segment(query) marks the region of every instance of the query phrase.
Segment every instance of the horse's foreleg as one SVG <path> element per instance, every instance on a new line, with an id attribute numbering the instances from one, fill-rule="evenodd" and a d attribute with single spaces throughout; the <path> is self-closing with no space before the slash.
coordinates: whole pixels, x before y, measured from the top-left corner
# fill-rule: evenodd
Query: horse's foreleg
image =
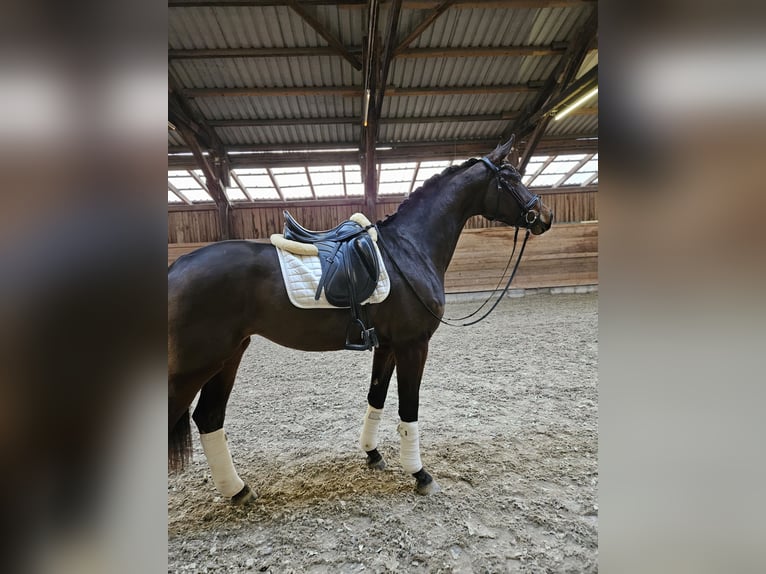
<path id="1" fill-rule="evenodd" d="M 243 341 L 232 356 L 226 361 L 221 371 L 206 383 L 201 391 L 200 398 L 192 416 L 199 430 L 202 446 L 217 490 L 223 495 L 230 498 L 234 504 L 241 504 L 253 499 L 254 495 L 250 488 L 238 475 L 234 467 L 223 427 L 226 407 L 234 382 L 236 374 L 242 356 L 250 341 L 249 337 Z"/>
<path id="2" fill-rule="evenodd" d="M 412 474 L 417 479 L 416 491 L 421 494 L 433 494 L 440 490 L 439 485 L 423 467 L 420 456 L 418 420 L 419 391 L 428 349 L 428 341 L 397 348 L 395 352 L 399 401 L 399 413 L 401 421 L 397 428 L 401 438 L 400 449 L 400 460 L 404 470 Z"/>
<path id="3" fill-rule="evenodd" d="M 367 464 L 370 468 L 381 470 L 385 468 L 385 461 L 377 449 L 378 443 L 378 433 L 385 401 L 389 385 L 395 366 L 395 359 L 394 354 L 390 348 L 381 346 L 375 349 L 373 363 L 370 388 L 368 394 L 368 405 L 363 422 L 363 426 L 360 437 L 360 444 L 367 455 Z"/>

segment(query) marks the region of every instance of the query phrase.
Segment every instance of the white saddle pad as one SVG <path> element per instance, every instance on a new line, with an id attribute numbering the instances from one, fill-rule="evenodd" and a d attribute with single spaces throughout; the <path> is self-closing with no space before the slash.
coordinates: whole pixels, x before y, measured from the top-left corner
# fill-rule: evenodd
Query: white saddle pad
<path id="1" fill-rule="evenodd" d="M 276 247 L 284 281 L 288 296 L 294 306 L 305 309 L 328 308 L 337 308 L 328 302 L 323 291 L 318 301 L 314 299 L 321 276 L 321 264 L 318 255 L 297 255 Z M 371 297 L 361 304 L 378 304 L 387 298 L 390 290 L 390 281 L 377 245 L 375 247 L 379 263 L 380 273 L 378 283 Z"/>

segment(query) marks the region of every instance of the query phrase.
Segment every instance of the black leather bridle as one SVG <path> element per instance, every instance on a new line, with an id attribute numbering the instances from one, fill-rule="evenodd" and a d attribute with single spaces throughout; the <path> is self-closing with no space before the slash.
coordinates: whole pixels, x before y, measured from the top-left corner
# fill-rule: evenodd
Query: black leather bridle
<path id="1" fill-rule="evenodd" d="M 486 301 L 471 314 L 457 318 L 445 319 L 434 312 L 426 301 L 422 297 L 407 276 L 398 265 L 388 249 L 378 228 L 378 244 L 386 253 L 397 271 L 426 310 L 444 325 L 464 327 L 476 324 L 486 318 L 496 307 L 506 294 L 516 273 L 530 234 L 530 228 L 539 218 L 539 211 L 533 209 L 535 205 L 539 206 L 540 196 L 532 193 L 524 186 L 510 183 L 501 175 L 504 167 L 514 168 L 509 164 L 504 164 L 497 166 L 486 156 L 480 160 L 492 170 L 498 189 L 495 216 L 485 215 L 489 220 L 494 220 L 499 212 L 499 203 L 501 194 L 504 190 L 512 195 L 521 209 L 520 222 L 514 225 L 515 229 L 513 248 L 507 265 L 496 288 L 492 291 Z M 485 307 L 499 287 L 513 259 L 516 249 L 519 227 L 525 227 L 526 233 L 519 254 L 505 287 L 500 295 L 486 312 L 477 319 L 463 323 L 455 323 L 451 321 L 462 321 L 474 316 Z M 522 187 L 527 193 L 532 194 L 530 200 L 523 197 L 517 187 Z"/>
<path id="2" fill-rule="evenodd" d="M 499 211 L 500 196 L 503 191 L 510 193 L 518 204 L 521 210 L 520 224 L 515 227 L 524 227 L 528 229 L 539 219 L 540 213 L 534 206 L 539 205 L 540 197 L 536 194 L 532 194 L 523 185 L 510 182 L 503 177 L 502 173 L 503 167 L 513 167 L 509 164 L 495 165 L 486 155 L 480 159 L 494 174 L 494 179 L 498 188 L 497 200 L 494 215 L 486 215 L 487 219 L 491 220 L 495 220 Z M 532 196 L 528 199 L 523 197 L 518 187 L 521 187 Z"/>

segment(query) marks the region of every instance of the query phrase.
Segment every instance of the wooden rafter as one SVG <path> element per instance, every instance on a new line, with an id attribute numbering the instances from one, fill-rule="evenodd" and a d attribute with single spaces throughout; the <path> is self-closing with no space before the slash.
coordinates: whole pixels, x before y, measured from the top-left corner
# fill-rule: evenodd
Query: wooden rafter
<path id="1" fill-rule="evenodd" d="M 351 64 L 356 70 L 362 70 L 362 65 L 358 58 L 353 54 L 320 22 L 316 18 L 313 14 L 307 10 L 303 4 L 293 0 L 288 0 L 287 5 L 295 12 L 326 41 L 334 50 Z"/>
<path id="2" fill-rule="evenodd" d="M 552 187 L 557 188 L 561 186 L 567 179 L 573 175 L 595 156 L 595 154 L 588 154 L 585 158 L 580 161 L 571 169 L 556 182 Z"/>
<path id="3" fill-rule="evenodd" d="M 269 177 L 281 201 L 285 201 L 284 195 L 273 173 L 271 168 L 267 168 L 266 170 Z"/>
<path id="4" fill-rule="evenodd" d="M 314 87 L 283 87 L 215 88 L 189 88 L 182 90 L 187 97 L 263 97 L 286 96 L 333 96 L 356 97 L 363 95 L 364 88 L 357 86 L 318 86 Z M 538 93 L 539 88 L 524 84 L 505 85 L 486 85 L 470 87 L 465 86 L 403 87 L 386 86 L 386 94 L 390 96 L 462 95 L 502 94 L 519 93 Z"/>
<path id="5" fill-rule="evenodd" d="M 172 122 L 188 146 L 196 163 L 196 167 L 202 171 L 205 176 L 205 181 L 203 186 L 210 195 L 218 208 L 220 236 L 223 240 L 231 238 L 230 203 L 224 191 L 225 187 L 229 186 L 229 176 L 230 168 L 226 151 L 213 129 L 209 127 L 201 116 L 195 113 L 184 97 L 174 78 L 169 76 L 168 120 Z"/>
<path id="6" fill-rule="evenodd" d="M 561 109 L 598 85 L 598 66 L 596 65 L 565 89 L 557 96 L 548 101 L 544 106 L 530 117 L 529 121 L 533 123 L 545 116 L 550 115 L 554 112 Z M 577 115 L 583 115 L 580 110 L 576 110 Z M 590 108 L 595 110 L 597 114 L 597 108 Z"/>
<path id="7" fill-rule="evenodd" d="M 278 118 L 274 119 L 262 118 L 249 118 L 222 120 L 212 120 L 207 123 L 213 127 L 255 127 L 321 125 L 329 125 L 358 124 L 359 116 L 348 117 L 298 118 Z M 498 122 L 516 119 L 521 113 L 517 111 L 510 111 L 497 114 L 429 116 L 413 117 L 382 117 L 377 119 L 380 125 L 401 124 L 459 123 L 474 122 Z M 581 108 L 570 113 L 571 116 L 598 115 L 598 108 Z"/>
<path id="8" fill-rule="evenodd" d="M 168 190 L 170 191 L 186 204 L 191 206 L 193 203 L 188 197 L 175 186 L 172 183 L 168 182 Z"/>
<path id="9" fill-rule="evenodd" d="M 271 153 L 271 146 L 261 145 L 231 146 L 232 151 L 242 152 L 231 157 L 231 168 L 275 167 L 293 167 L 307 164 L 316 165 L 359 164 L 358 141 L 330 144 L 282 144 L 280 153 Z M 376 151 L 380 162 L 401 161 L 412 161 L 413 156 L 423 161 L 453 159 L 457 157 L 470 157 L 487 153 L 497 145 L 497 139 L 412 142 L 379 142 L 379 146 L 389 148 Z M 598 141 L 594 133 L 578 133 L 558 136 L 543 136 L 536 151 L 542 154 L 567 153 L 596 153 L 598 149 Z M 193 157 L 173 154 L 189 152 L 188 148 L 170 148 L 171 155 L 167 158 L 169 169 L 182 169 L 197 167 Z M 341 149 L 346 147 L 349 151 L 325 151 L 329 149 Z"/>
<path id="10" fill-rule="evenodd" d="M 237 185 L 249 201 L 254 201 L 253 197 L 252 197 L 247 188 L 241 181 L 236 173 L 232 170 L 231 175 Z"/>
<path id="11" fill-rule="evenodd" d="M 444 0 L 429 12 L 424 18 L 395 49 L 394 52 L 396 53 L 406 48 L 430 26 L 442 14 L 454 4 L 454 0 Z"/>
<path id="12" fill-rule="evenodd" d="M 304 166 L 304 169 L 312 196 L 315 200 L 317 197 L 316 192 L 313 183 L 310 172 L 309 171 L 308 166 Z"/>
<path id="13" fill-rule="evenodd" d="M 196 182 L 204 191 L 210 195 L 210 192 L 206 183 L 199 175 L 195 173 L 195 170 L 191 169 L 187 170 L 188 175 L 192 177 Z M 212 199 L 212 194 L 211 197 Z"/>
<path id="14" fill-rule="evenodd" d="M 532 106 L 528 107 L 525 111 L 503 135 L 508 138 L 511 133 L 515 133 L 518 139 L 526 138 L 526 144 L 519 160 L 518 169 L 523 173 L 525 167 L 543 136 L 551 119 L 548 110 L 552 109 L 551 105 L 568 89 L 587 54 L 588 49 L 597 33 L 597 10 L 593 9 L 590 16 L 584 24 L 577 32 L 562 56 L 554 72 L 546 82 Z"/>
<path id="15" fill-rule="evenodd" d="M 393 58 L 400 15 L 402 0 L 392 0 L 390 5 L 384 40 L 384 44 L 382 56 L 379 67 L 378 89 L 376 99 L 376 119 L 380 118 L 382 109 L 383 99 L 385 95 L 386 87 L 391 63 Z"/>
<path id="16" fill-rule="evenodd" d="M 584 187 L 592 185 L 594 181 L 598 178 L 598 172 L 596 172 L 589 178 L 581 184 L 581 187 Z"/>
<path id="17" fill-rule="evenodd" d="M 376 153 L 378 124 L 376 99 L 378 95 L 378 84 L 380 76 L 380 44 L 377 28 L 377 23 L 379 12 L 379 0 L 369 0 L 368 9 L 367 47 L 365 51 L 363 72 L 364 82 L 362 94 L 362 136 L 360 144 L 360 162 L 361 174 L 364 187 L 365 210 L 374 217 L 378 182 L 376 167 L 377 162 Z"/>
<path id="18" fill-rule="evenodd" d="M 407 195 L 409 195 L 413 192 L 415 183 L 417 180 L 418 173 L 420 169 L 421 163 L 421 161 L 417 161 L 415 169 L 413 171 L 413 175 L 409 188 Z"/>
<path id="19" fill-rule="evenodd" d="M 516 46 L 469 47 L 443 47 L 403 48 L 394 54 L 392 58 L 401 59 L 481 57 L 506 57 L 523 56 L 528 57 L 560 55 L 566 49 L 558 45 L 554 44 L 547 46 L 524 45 Z M 333 55 L 339 55 L 335 48 L 327 46 L 311 47 L 251 48 L 178 49 L 168 49 L 168 57 L 172 60 L 197 59 L 258 58 L 281 58 L 314 57 Z M 354 56 L 362 55 L 363 47 L 347 47 L 347 51 Z"/>
<path id="20" fill-rule="evenodd" d="M 215 131 L 202 116 L 194 111 L 185 96 L 178 82 L 173 76 L 169 75 L 169 88 L 168 111 L 169 120 L 176 126 L 180 123 L 191 131 L 201 148 L 209 153 L 209 161 L 217 178 L 221 181 L 224 187 L 230 187 L 228 156 L 225 147 Z"/>

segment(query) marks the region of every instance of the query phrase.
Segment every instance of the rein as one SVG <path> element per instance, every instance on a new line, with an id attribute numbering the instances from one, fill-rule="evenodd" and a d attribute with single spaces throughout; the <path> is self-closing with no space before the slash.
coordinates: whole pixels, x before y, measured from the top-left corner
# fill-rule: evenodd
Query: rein
<path id="1" fill-rule="evenodd" d="M 450 321 L 460 321 L 474 316 L 487 304 L 499 287 L 505 274 L 509 267 L 516 249 L 519 227 L 517 223 L 514 238 L 514 244 L 509 260 L 498 284 L 485 301 L 472 313 L 463 317 L 446 320 L 436 314 L 423 299 L 410 280 L 403 272 L 386 246 L 381 233 L 376 227 L 378 235 L 378 244 L 387 254 L 394 267 L 426 310 L 435 318 L 443 324 L 455 327 L 466 327 L 478 323 L 484 319 L 491 313 L 506 294 L 517 271 L 530 233 L 530 227 L 539 219 L 539 212 L 532 207 L 539 201 L 539 195 L 535 194 L 528 200 L 522 197 L 514 185 L 509 185 L 501 174 L 501 168 L 494 164 L 488 157 L 484 156 L 479 161 L 483 162 L 493 173 L 497 183 L 498 190 L 495 214 L 499 212 L 500 192 L 504 189 L 512 194 L 520 208 L 526 233 L 512 272 L 502 292 L 491 307 L 479 318 L 466 323 L 454 323 Z M 493 220 L 494 216 L 486 218 Z"/>
<path id="2" fill-rule="evenodd" d="M 456 319 L 446 320 L 436 314 L 423 299 L 407 276 L 401 269 L 386 246 L 379 229 L 377 229 L 378 233 L 378 244 L 388 256 L 389 260 L 393 263 L 394 267 L 407 284 L 418 300 L 429 313 L 443 324 L 455 327 L 465 327 L 473 325 L 483 320 L 491 313 L 506 294 L 515 275 L 522 257 L 530 232 L 528 227 L 517 259 L 512 272 L 502 292 L 490 309 L 477 319 L 466 323 L 452 323 L 451 320 L 461 320 L 471 317 L 480 311 L 487 303 L 497 289 L 493 291 L 485 302 L 474 312 L 464 317 Z M 517 242 L 518 230 L 516 226 L 516 232 L 514 236 L 514 245 L 509 263 L 506 267 L 506 272 L 515 251 Z"/>

